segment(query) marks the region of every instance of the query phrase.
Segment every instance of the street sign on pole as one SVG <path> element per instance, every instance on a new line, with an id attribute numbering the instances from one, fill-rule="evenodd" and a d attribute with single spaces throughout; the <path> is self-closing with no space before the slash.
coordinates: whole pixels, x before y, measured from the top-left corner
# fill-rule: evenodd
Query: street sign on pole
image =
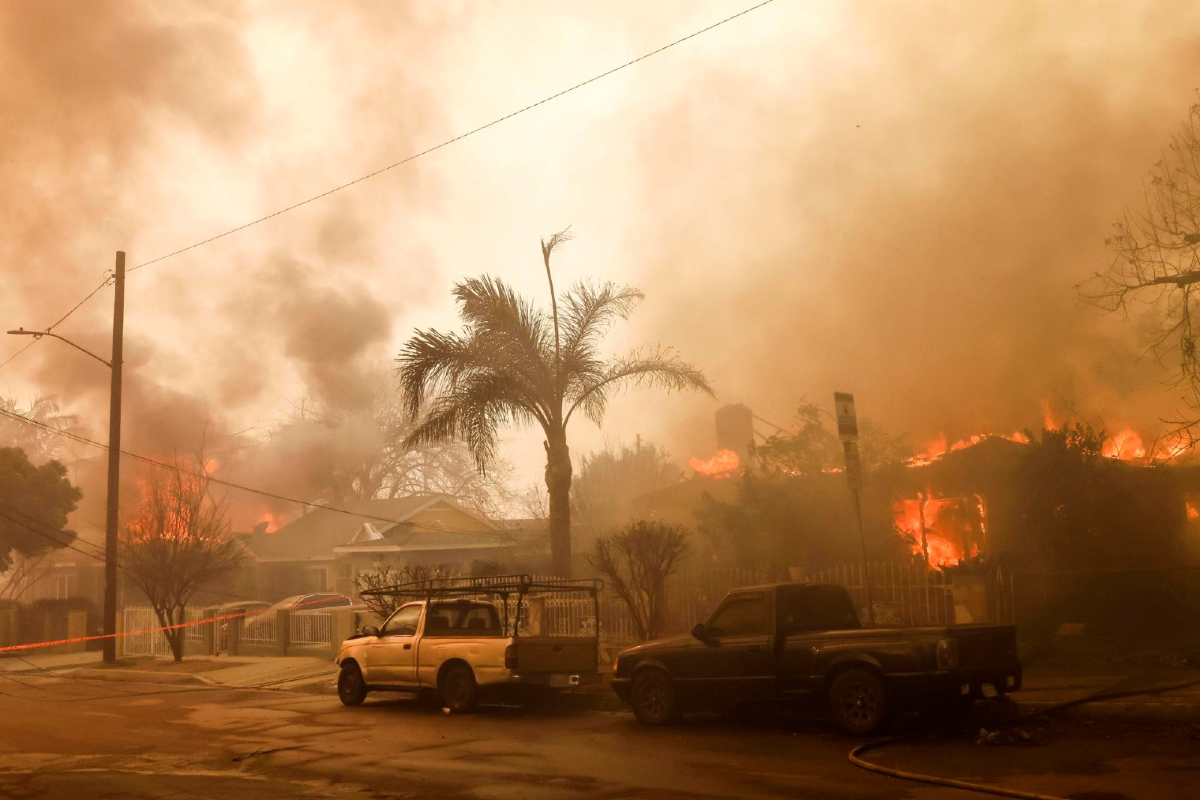
<path id="1" fill-rule="evenodd" d="M 863 486 L 863 477 L 857 444 L 858 430 L 854 398 L 851 393 L 835 392 L 834 398 L 839 437 L 843 444 L 846 476 L 853 499 L 863 556 L 863 573 L 866 598 L 867 625 L 872 628 L 875 624 L 873 602 L 862 512 L 861 493 Z"/>
<path id="2" fill-rule="evenodd" d="M 853 393 L 834 392 L 835 411 L 837 420 L 839 438 L 844 442 L 857 439 L 858 431 L 854 399 Z"/>
<path id="3" fill-rule="evenodd" d="M 863 484 L 861 464 L 856 440 L 845 440 L 843 444 L 845 463 L 845 469 L 849 486 L 856 491 L 863 489 Z"/>

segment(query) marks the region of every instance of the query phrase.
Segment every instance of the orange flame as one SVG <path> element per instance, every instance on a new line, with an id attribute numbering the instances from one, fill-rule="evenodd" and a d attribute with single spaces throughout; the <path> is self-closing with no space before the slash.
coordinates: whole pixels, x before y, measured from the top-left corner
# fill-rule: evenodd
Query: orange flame
<path id="1" fill-rule="evenodd" d="M 1189 500 L 1186 504 L 1187 518 L 1190 520 L 1200 519 L 1200 512 Z"/>
<path id="2" fill-rule="evenodd" d="M 893 521 L 896 533 L 911 538 L 912 554 L 924 557 L 927 549 L 929 567 L 934 568 L 958 564 L 965 558 L 979 556 L 979 543 L 986 535 L 986 510 L 982 499 L 977 495 L 961 498 L 935 498 L 926 492 L 915 498 L 897 498 L 893 504 Z M 964 554 L 964 541 L 969 550 Z"/>
<path id="3" fill-rule="evenodd" d="M 990 438 L 1001 438 L 1018 443 L 1029 444 L 1029 437 L 1020 432 L 1015 432 L 1009 435 L 995 434 L 991 433 L 975 434 L 969 437 L 958 440 L 948 445 L 944 434 L 940 434 L 938 438 L 929 443 L 923 451 L 903 462 L 908 466 L 924 466 L 938 460 L 948 452 L 952 452 L 970 447 Z"/>
<path id="4" fill-rule="evenodd" d="M 719 478 L 727 477 L 734 473 L 740 466 L 740 460 L 738 454 L 726 448 L 718 451 L 712 458 L 705 460 L 693 457 L 689 459 L 689 465 L 697 474 Z"/>
<path id="5" fill-rule="evenodd" d="M 256 527 L 265 523 L 266 526 L 264 530 L 265 533 L 275 533 L 282 524 L 280 516 L 269 511 L 265 511 L 256 522 Z"/>
<path id="6" fill-rule="evenodd" d="M 1146 458 L 1147 450 L 1140 435 L 1131 428 L 1125 428 L 1110 439 L 1106 440 L 1102 447 L 1102 455 L 1109 458 L 1124 460 L 1140 460 Z"/>

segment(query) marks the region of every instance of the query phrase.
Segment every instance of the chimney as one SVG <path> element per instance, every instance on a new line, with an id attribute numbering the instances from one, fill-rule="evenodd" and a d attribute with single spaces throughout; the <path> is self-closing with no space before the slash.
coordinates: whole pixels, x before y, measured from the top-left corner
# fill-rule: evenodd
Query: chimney
<path id="1" fill-rule="evenodd" d="M 717 448 L 735 452 L 743 464 L 748 462 L 750 446 L 753 442 L 753 416 L 751 410 L 743 404 L 731 404 L 718 409 L 716 413 Z"/>

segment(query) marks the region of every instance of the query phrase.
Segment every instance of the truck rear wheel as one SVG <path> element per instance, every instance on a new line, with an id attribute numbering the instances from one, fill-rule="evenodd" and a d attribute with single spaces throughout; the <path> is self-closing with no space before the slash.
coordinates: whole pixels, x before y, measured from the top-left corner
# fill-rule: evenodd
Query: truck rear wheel
<path id="1" fill-rule="evenodd" d="M 365 700 L 368 690 L 363 676 L 359 667 L 352 662 L 343 665 L 340 671 L 337 684 L 338 695 L 341 702 L 348 707 L 361 705 Z"/>
<path id="2" fill-rule="evenodd" d="M 634 677 L 631 688 L 630 703 L 639 722 L 649 725 L 663 725 L 675 721 L 679 715 L 678 705 L 674 687 L 668 675 L 660 669 L 650 668 L 642 671 Z"/>
<path id="3" fill-rule="evenodd" d="M 886 725 L 889 710 L 886 692 L 882 681 L 876 673 L 866 668 L 853 667 L 845 670 L 837 675 L 830 686 L 829 701 L 832 718 L 835 724 L 846 733 L 857 736 L 869 736 L 880 732 Z"/>
<path id="4" fill-rule="evenodd" d="M 445 707 L 454 713 L 466 713 L 473 710 L 477 706 L 478 700 L 478 687 L 472 669 L 464 663 L 450 665 L 442 677 L 439 689 Z"/>

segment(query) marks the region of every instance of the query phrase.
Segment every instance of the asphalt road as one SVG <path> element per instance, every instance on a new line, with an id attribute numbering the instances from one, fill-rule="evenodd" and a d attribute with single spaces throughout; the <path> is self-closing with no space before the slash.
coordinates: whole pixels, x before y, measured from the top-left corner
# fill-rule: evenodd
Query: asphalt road
<path id="1" fill-rule="evenodd" d="M 373 695 L 363 707 L 346 710 L 331 696 L 43 678 L 23 676 L 0 683 L 0 797 L 76 800 L 83 798 L 357 798 L 473 798 L 481 800 L 716 798 L 968 798 L 982 795 L 903 782 L 858 770 L 845 759 L 854 742 L 816 723 L 780 716 L 737 723 L 707 718 L 666 729 L 645 729 L 624 712 L 539 711 L 494 707 L 472 715 L 450 716 L 406 698 Z M 926 737 L 871 754 L 872 759 L 905 769 L 1088 800 L 1192 797 L 1200 774 L 1200 734 L 1192 730 L 1054 724 L 1029 730 L 1048 745 L 1040 747 L 979 746 L 968 740 Z"/>

